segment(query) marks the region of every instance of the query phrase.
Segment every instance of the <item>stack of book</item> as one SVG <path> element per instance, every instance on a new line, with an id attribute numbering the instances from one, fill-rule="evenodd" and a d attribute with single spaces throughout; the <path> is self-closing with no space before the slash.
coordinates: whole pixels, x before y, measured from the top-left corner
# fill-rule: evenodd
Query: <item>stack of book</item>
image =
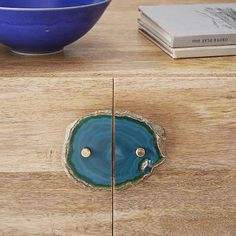
<path id="1" fill-rule="evenodd" d="M 144 6 L 138 7 L 141 14 L 138 20 L 139 29 L 141 33 L 158 46 L 169 55 L 174 58 L 204 57 L 211 56 L 217 56 L 236 55 L 236 3 L 229 3 L 225 4 L 209 4 L 187 5 L 176 5 Z"/>

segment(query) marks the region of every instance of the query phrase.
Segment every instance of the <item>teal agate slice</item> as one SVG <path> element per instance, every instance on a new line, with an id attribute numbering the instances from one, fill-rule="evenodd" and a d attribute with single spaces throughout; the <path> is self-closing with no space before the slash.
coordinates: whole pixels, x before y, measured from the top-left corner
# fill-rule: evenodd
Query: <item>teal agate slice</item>
<path id="1" fill-rule="evenodd" d="M 128 183 L 131 183 L 141 179 L 150 174 L 155 166 L 162 161 L 164 157 L 159 148 L 159 141 L 157 140 L 159 137 L 149 124 L 143 120 L 126 115 L 117 114 L 115 117 L 115 130 L 114 135 L 115 141 L 114 170 L 114 174 L 112 170 L 112 118 L 110 114 L 97 114 L 85 118 L 79 121 L 75 122 L 70 132 L 66 145 L 66 166 L 69 173 L 74 179 L 87 185 L 97 187 L 110 187 L 112 184 L 112 175 L 114 175 L 116 187 L 117 186 L 122 186 Z M 87 158 L 83 157 L 81 152 L 85 148 L 89 148 L 91 151 L 91 155 Z M 146 154 L 139 158 L 136 153 L 137 148 L 143 148 Z"/>
<path id="2" fill-rule="evenodd" d="M 163 158 L 158 148 L 156 136 L 153 130 L 145 122 L 126 116 L 118 116 L 115 120 L 115 171 L 115 182 L 117 186 L 122 185 L 128 182 L 132 182 L 138 180 L 151 173 L 153 167 L 159 163 Z M 140 147 L 145 150 L 145 154 L 142 158 L 136 156 L 136 149 Z"/>
<path id="3" fill-rule="evenodd" d="M 74 125 L 71 135 L 67 144 L 67 158 L 66 163 L 70 173 L 75 179 L 80 180 L 85 184 L 96 186 L 107 187 L 111 186 L 112 182 L 112 120 L 110 115 L 98 115 L 85 118 Z M 87 158 L 82 157 L 81 150 L 86 147 L 91 148 L 91 156 Z"/>

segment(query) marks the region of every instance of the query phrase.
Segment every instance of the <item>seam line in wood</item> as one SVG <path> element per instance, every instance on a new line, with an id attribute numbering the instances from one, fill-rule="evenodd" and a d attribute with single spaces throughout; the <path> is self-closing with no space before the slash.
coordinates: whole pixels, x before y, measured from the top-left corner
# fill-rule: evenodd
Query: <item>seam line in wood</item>
<path id="1" fill-rule="evenodd" d="M 114 201 L 115 183 L 115 81 L 113 77 L 112 82 L 112 236 L 114 235 Z"/>

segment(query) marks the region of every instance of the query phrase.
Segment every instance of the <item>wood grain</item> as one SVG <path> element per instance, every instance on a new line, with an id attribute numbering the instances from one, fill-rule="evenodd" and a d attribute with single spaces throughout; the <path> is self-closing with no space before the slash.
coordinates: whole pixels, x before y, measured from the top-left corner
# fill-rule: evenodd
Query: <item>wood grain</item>
<path id="1" fill-rule="evenodd" d="M 43 235 L 47 236 L 60 235 L 70 235 L 74 236 L 81 235 L 111 235 L 111 194 L 107 192 L 94 192 L 84 189 L 70 181 L 64 172 L 22 172 L 18 173 L 0 173 L 0 179 L 1 183 L 0 188 L 1 193 L 0 198 L 0 235 L 12 236 Z"/>
<path id="2" fill-rule="evenodd" d="M 112 80 L 104 78 L 97 80 L 86 78 L 34 78 L 19 78 L 0 78 L 0 161 L 0 235 L 14 236 L 43 235 L 111 235 L 111 192 L 94 192 L 77 185 L 65 175 L 62 165 L 62 149 L 66 127 L 75 120 L 96 110 L 112 110 Z"/>
<path id="3" fill-rule="evenodd" d="M 55 55 L 44 57 L 26 57 L 12 54 L 7 48 L 0 46 L 0 76 L 63 76 L 79 76 L 92 75 L 97 76 L 102 75 L 114 76 L 117 74 L 128 74 L 136 76 L 137 73 L 142 75 L 151 74 L 165 75 L 177 77 L 182 75 L 201 76 L 219 76 L 217 75 L 231 76 L 236 74 L 236 57 L 201 58 L 195 59 L 172 60 L 163 52 L 143 37 L 137 30 L 138 6 L 150 4 L 163 4 L 205 2 L 204 0 L 192 0 L 184 1 L 174 0 L 170 1 L 162 0 L 134 0 L 130 1 L 124 0 L 113 0 L 110 6 L 102 18 L 92 31 L 87 34 L 84 38 L 65 48 L 64 54 Z M 208 2 L 218 2 L 215 0 L 208 0 Z"/>
<path id="4" fill-rule="evenodd" d="M 219 235 L 236 235 L 236 229 L 236 148 L 235 144 L 236 136 L 236 78 L 184 78 L 154 78 L 144 77 L 145 83 L 141 83 L 134 78 L 115 79 L 115 92 L 116 110 L 128 110 L 139 114 L 164 127 L 167 135 L 167 159 L 153 174 L 149 179 L 141 184 L 124 191 L 116 190 L 114 199 L 115 209 L 115 235 Z"/>
<path id="5" fill-rule="evenodd" d="M 116 192 L 116 198 L 115 203 L 116 207 L 115 214 L 115 235 L 149 235 L 153 236 L 160 235 L 189 235 L 193 236 L 206 235 L 235 235 L 236 231 L 235 224 L 236 220 L 235 207 L 235 173 L 231 170 L 218 170 L 207 171 L 186 169 L 174 170 L 166 170 L 162 168 L 153 176 L 149 178 L 146 182 L 124 192 Z"/>
<path id="6" fill-rule="evenodd" d="M 113 0 L 107 11 L 93 30 L 81 40 L 67 47 L 63 54 L 41 57 L 26 57 L 13 54 L 4 46 L 0 45 L 0 217 L 0 235 L 6 236 L 49 235 L 111 235 L 111 209 L 112 201 L 110 192 L 94 192 L 76 185 L 66 177 L 61 165 L 61 153 L 66 126 L 79 117 L 98 110 L 111 109 L 112 97 L 112 78 L 115 77 L 116 110 L 129 110 L 159 123 L 166 128 L 168 141 L 167 145 L 168 159 L 148 180 L 133 188 L 115 193 L 115 235 L 235 235 L 236 216 L 235 163 L 236 116 L 235 111 L 236 57 L 201 58 L 197 59 L 173 60 L 138 33 L 137 28 L 138 6 L 144 4 L 189 3 L 206 1 L 150 0 Z"/>
<path id="7" fill-rule="evenodd" d="M 0 121 L 1 125 L 0 138 L 0 157 L 6 157 L 1 159 L 0 172 L 21 172 L 44 171 L 61 171 L 62 167 L 61 162 L 59 157 L 62 152 L 62 146 L 64 139 L 65 130 L 67 126 L 78 118 L 89 114 L 97 110 L 111 110 L 112 102 L 112 83 L 111 79 L 100 79 L 100 80 L 85 78 L 50 78 L 0 78 Z"/>

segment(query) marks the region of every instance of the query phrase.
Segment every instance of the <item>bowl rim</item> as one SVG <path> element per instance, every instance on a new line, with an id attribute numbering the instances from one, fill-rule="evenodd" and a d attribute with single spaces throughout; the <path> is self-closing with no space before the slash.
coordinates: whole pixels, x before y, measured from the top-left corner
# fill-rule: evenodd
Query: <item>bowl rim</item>
<path id="1" fill-rule="evenodd" d="M 1 7 L 0 5 L 0 10 L 21 11 L 51 11 L 68 10 L 77 9 L 90 7 L 100 5 L 111 2 L 113 0 L 102 0 L 101 2 L 90 4 L 83 5 L 77 6 L 64 7 L 46 8 L 23 8 L 7 7 Z"/>

